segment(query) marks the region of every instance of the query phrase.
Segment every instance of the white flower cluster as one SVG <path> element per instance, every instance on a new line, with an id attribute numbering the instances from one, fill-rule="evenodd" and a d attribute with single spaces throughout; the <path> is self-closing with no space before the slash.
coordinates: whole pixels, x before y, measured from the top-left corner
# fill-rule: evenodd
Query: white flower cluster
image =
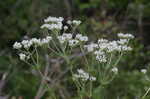
<path id="1" fill-rule="evenodd" d="M 62 21 L 65 19 L 61 17 L 58 17 L 60 18 L 54 17 L 49 16 L 48 18 L 43 21 L 46 23 L 41 26 L 42 30 L 44 28 L 46 28 L 50 30 L 54 30 L 54 29 L 58 30 L 62 29 L 63 23 L 62 25 Z"/>
<path id="2" fill-rule="evenodd" d="M 80 41 L 84 41 L 84 42 L 88 41 L 88 37 L 86 36 L 81 35 L 83 34 L 77 34 L 76 36 L 76 40 L 77 39 Z"/>
<path id="3" fill-rule="evenodd" d="M 118 72 L 118 68 L 116 67 L 114 67 L 110 70 L 114 73 L 117 74 Z"/>
<path id="4" fill-rule="evenodd" d="M 15 42 L 13 46 L 14 49 L 21 49 L 22 48 L 22 44 L 18 42 Z"/>
<path id="5" fill-rule="evenodd" d="M 46 38 L 41 39 L 33 38 L 30 40 L 24 40 L 21 42 L 15 42 L 13 46 L 14 49 L 19 49 L 23 48 L 28 49 L 33 45 L 41 46 L 42 45 L 47 44 L 51 41 L 49 40 L 52 40 L 52 37 L 51 36 L 47 36 Z"/>
<path id="6" fill-rule="evenodd" d="M 88 80 L 92 81 L 96 81 L 96 77 L 91 76 L 86 72 L 82 69 L 79 69 L 77 70 L 78 74 L 74 74 L 73 76 L 78 79 L 79 78 L 83 81 L 87 81 Z"/>
<path id="7" fill-rule="evenodd" d="M 61 22 L 65 19 L 62 17 L 57 17 L 59 18 L 55 17 L 52 17 L 50 16 L 43 21 L 45 22 L 57 22 L 55 23 L 60 22 Z"/>
<path id="8" fill-rule="evenodd" d="M 141 69 L 141 72 L 144 74 L 148 73 L 147 72 L 147 70 L 145 69 Z"/>
<path id="9" fill-rule="evenodd" d="M 106 62 L 107 61 L 106 57 L 107 58 L 105 54 L 106 53 L 100 50 L 98 50 L 93 53 L 96 55 L 96 60 L 98 60 L 100 62 Z"/>
<path id="10" fill-rule="evenodd" d="M 88 45 L 83 46 L 87 49 L 88 52 L 93 52 L 97 47 L 98 49 L 98 44 L 94 43 L 92 43 Z"/>
<path id="11" fill-rule="evenodd" d="M 108 41 L 107 39 L 103 39 L 103 38 L 98 40 L 97 43 L 92 43 L 88 45 L 85 45 L 85 49 L 86 48 L 88 52 L 94 52 L 94 53 L 96 56 L 96 60 L 98 60 L 100 62 L 107 62 L 107 53 L 115 52 L 130 51 L 133 49 L 131 47 L 127 45 L 129 41 L 129 39 L 134 38 L 134 36 L 130 34 L 125 34 L 121 34 L 121 36 L 118 34 L 118 37 L 121 37 L 124 35 L 124 38 L 119 39 L 121 40 L 114 41 L 116 40 L 112 41 Z"/>
<path id="12" fill-rule="evenodd" d="M 81 21 L 79 20 L 72 20 L 74 21 L 68 20 L 67 22 L 68 24 L 77 26 L 81 24 Z"/>
<path id="13" fill-rule="evenodd" d="M 68 45 L 72 47 L 75 46 L 80 42 L 84 42 L 88 41 L 88 37 L 86 36 L 82 36 L 82 34 L 77 34 L 74 40 L 71 33 L 66 33 L 62 34 L 62 35 L 57 37 L 60 43 L 62 44 L 66 42 L 67 42 L 70 44 Z"/>
<path id="14" fill-rule="evenodd" d="M 118 33 L 118 37 L 128 39 L 133 39 L 135 37 L 131 34 L 128 34 Z"/>
<path id="15" fill-rule="evenodd" d="M 69 46 L 74 47 L 72 46 L 76 46 L 79 42 L 78 40 L 72 39 L 70 40 L 69 41 Z"/>
<path id="16" fill-rule="evenodd" d="M 24 61 L 29 59 L 30 57 L 23 53 L 21 53 L 19 54 L 20 60 Z"/>
<path id="17" fill-rule="evenodd" d="M 65 31 L 66 30 L 68 29 L 68 26 L 65 26 L 63 27 Z"/>

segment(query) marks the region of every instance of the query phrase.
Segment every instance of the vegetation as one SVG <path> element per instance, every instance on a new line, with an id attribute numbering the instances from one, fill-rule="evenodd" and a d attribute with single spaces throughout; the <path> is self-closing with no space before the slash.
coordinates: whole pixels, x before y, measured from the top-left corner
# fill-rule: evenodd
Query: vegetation
<path id="1" fill-rule="evenodd" d="M 149 33 L 150 2 L 147 0 L 134 0 L 132 1 L 126 0 L 57 0 L 6 0 L 0 3 L 1 18 L 0 25 L 0 38 L 2 42 L 0 42 L 0 74 L 1 78 L 0 83 L 0 98 L 9 99 L 82 99 L 114 99 L 118 98 L 123 99 L 149 99 L 150 97 L 149 93 L 150 83 L 149 77 L 150 55 L 149 48 L 150 40 Z M 113 52 L 113 54 L 107 53 L 107 51 L 97 53 L 97 57 L 86 49 L 93 44 L 89 42 L 97 43 L 104 39 L 108 42 L 105 45 L 113 46 L 109 43 L 113 41 L 119 42 L 120 37 L 117 37 L 118 33 L 122 33 L 126 34 L 131 33 L 135 38 L 130 40 L 128 45 L 129 51 L 123 53 L 123 57 L 120 52 Z M 42 25 L 48 16 L 58 17 L 62 17 L 64 18 L 62 26 L 60 25 L 53 30 L 52 26 L 47 29 L 47 25 Z M 62 41 L 59 39 L 65 39 L 62 37 L 73 37 L 73 40 Z M 26 41 L 32 41 L 33 44 L 25 43 Z M 71 19 L 71 24 L 67 22 Z M 77 35 L 82 38 L 77 39 Z M 24 44 L 28 45 L 21 45 L 24 40 Z M 105 55 L 107 61 L 105 64 Z M 52 23 L 48 21 L 48 25 Z M 118 58 L 121 54 L 122 58 Z M 114 68 L 115 61 L 117 63 Z M 108 65 L 109 69 L 105 69 Z M 85 82 L 85 77 L 88 80 Z M 60 43 L 62 42 L 68 42 L 66 43 Z M 75 43 L 75 46 L 71 45 Z M 110 74 L 107 72 L 110 71 Z M 131 46 L 132 50 L 130 50 Z"/>

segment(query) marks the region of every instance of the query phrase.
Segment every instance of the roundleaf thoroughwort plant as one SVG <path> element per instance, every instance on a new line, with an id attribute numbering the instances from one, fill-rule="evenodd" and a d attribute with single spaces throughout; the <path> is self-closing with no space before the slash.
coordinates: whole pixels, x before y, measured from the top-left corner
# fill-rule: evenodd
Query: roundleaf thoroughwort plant
<path id="1" fill-rule="evenodd" d="M 14 49 L 18 50 L 20 60 L 31 66 L 31 69 L 36 70 L 36 72 L 39 76 L 41 83 L 38 90 L 36 96 L 35 94 L 35 99 L 39 99 L 47 92 L 50 99 L 59 99 L 57 98 L 66 99 L 100 99 L 104 97 L 103 90 L 115 77 L 119 72 L 118 68 L 118 64 L 124 53 L 132 50 L 132 48 L 128 45 L 131 39 L 135 38 L 133 35 L 129 34 L 118 33 L 118 40 L 109 41 L 109 40 L 102 38 L 99 39 L 95 42 L 91 42 L 88 37 L 80 33 L 75 33 L 76 28 L 82 23 L 78 20 L 70 20 L 66 21 L 63 17 L 56 18 L 58 17 L 49 17 L 43 21 L 45 22 L 41 27 L 44 32 L 40 38 L 34 38 L 22 40 L 21 42 L 15 42 L 13 46 Z M 71 82 L 72 90 L 70 93 L 68 89 L 61 86 L 67 86 L 62 82 Z M 67 33 L 68 30 L 72 33 Z M 66 25 L 62 24 L 65 22 Z"/>

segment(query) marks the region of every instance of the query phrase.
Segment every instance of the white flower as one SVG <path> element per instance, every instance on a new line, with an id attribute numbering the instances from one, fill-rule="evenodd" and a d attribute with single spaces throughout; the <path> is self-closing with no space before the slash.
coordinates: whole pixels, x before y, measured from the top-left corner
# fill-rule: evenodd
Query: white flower
<path id="1" fill-rule="evenodd" d="M 116 74 L 118 73 L 118 68 L 116 67 L 114 67 L 110 70 Z"/>
<path id="2" fill-rule="evenodd" d="M 47 44 L 51 41 L 49 40 L 52 40 L 52 37 L 51 36 L 47 36 L 47 37 L 42 39 L 41 42 L 40 46 L 41 45 L 43 44 Z"/>
<path id="3" fill-rule="evenodd" d="M 20 60 L 21 60 L 25 61 L 26 57 L 26 55 L 22 53 L 19 54 Z"/>
<path id="4" fill-rule="evenodd" d="M 121 39 L 117 41 L 118 44 L 123 45 L 128 43 L 128 40 L 126 39 Z"/>
<path id="5" fill-rule="evenodd" d="M 133 49 L 131 47 L 124 45 L 126 46 L 121 46 L 121 50 L 124 51 L 131 51 Z"/>
<path id="6" fill-rule="evenodd" d="M 31 57 L 26 55 L 27 54 L 21 53 L 19 55 L 20 60 L 24 61 L 29 59 Z"/>
<path id="7" fill-rule="evenodd" d="M 56 29 L 61 30 L 62 28 L 62 23 L 58 22 L 60 23 L 54 24 L 43 24 L 41 27 L 41 29 L 46 28 L 50 30 L 52 30 Z"/>
<path id="8" fill-rule="evenodd" d="M 67 30 L 69 28 L 66 26 L 64 26 L 64 30 Z"/>
<path id="9" fill-rule="evenodd" d="M 51 39 L 52 41 L 52 37 L 51 36 L 47 36 L 46 39 L 50 41 Z"/>
<path id="10" fill-rule="evenodd" d="M 96 48 L 98 48 L 98 44 L 94 43 L 92 43 L 88 45 L 83 46 L 88 49 L 86 50 L 89 52 L 95 51 L 93 50 Z"/>
<path id="11" fill-rule="evenodd" d="M 64 33 L 62 36 L 67 40 L 72 39 L 72 34 L 70 33 Z"/>
<path id="12" fill-rule="evenodd" d="M 80 39 L 82 36 L 82 34 L 76 34 L 76 39 Z"/>
<path id="13" fill-rule="evenodd" d="M 74 21 L 69 20 L 67 22 L 70 26 L 72 24 L 76 26 L 77 26 L 81 24 L 81 21 L 79 20 L 72 20 Z"/>
<path id="14" fill-rule="evenodd" d="M 77 69 L 77 72 L 80 74 L 85 74 L 85 73 L 83 69 Z"/>
<path id="15" fill-rule="evenodd" d="M 13 46 L 14 49 L 20 49 L 22 47 L 21 43 L 17 42 L 15 42 Z"/>
<path id="16" fill-rule="evenodd" d="M 81 24 L 81 21 L 79 20 L 73 20 L 72 23 L 77 26 Z"/>
<path id="17" fill-rule="evenodd" d="M 41 40 L 41 44 L 48 44 L 49 42 L 49 40 L 45 38 Z"/>
<path id="18" fill-rule="evenodd" d="M 66 40 L 65 37 L 61 36 L 58 36 L 57 38 L 62 45 Z"/>
<path id="19" fill-rule="evenodd" d="M 122 49 L 119 47 L 117 42 L 116 41 L 112 41 L 110 42 L 109 42 L 107 47 L 108 51 L 108 52 L 119 51 Z"/>
<path id="20" fill-rule="evenodd" d="M 101 38 L 103 39 L 98 39 L 98 42 L 99 44 L 104 43 L 108 43 L 108 40 L 106 39 Z"/>
<path id="21" fill-rule="evenodd" d="M 96 60 L 100 62 L 107 62 L 107 58 L 105 52 L 101 51 L 102 50 L 98 50 L 93 53 L 96 55 Z"/>
<path id="22" fill-rule="evenodd" d="M 147 72 L 147 70 L 145 69 L 141 69 L 141 72 L 144 74 L 148 73 Z"/>
<path id="23" fill-rule="evenodd" d="M 82 41 L 86 41 L 84 42 L 88 41 L 88 37 L 87 36 L 83 36 L 80 40 Z"/>
<path id="24" fill-rule="evenodd" d="M 96 60 L 100 62 L 105 62 L 103 63 L 107 62 L 106 56 L 104 55 L 96 55 Z"/>
<path id="25" fill-rule="evenodd" d="M 91 81 L 96 81 L 96 77 L 93 77 L 93 76 L 88 79 Z"/>
<path id="26" fill-rule="evenodd" d="M 88 41 L 88 37 L 86 36 L 82 36 L 82 34 L 77 34 L 76 36 L 76 40 L 77 39 L 81 41 L 86 41 L 84 42 Z"/>
<path id="27" fill-rule="evenodd" d="M 132 34 L 128 34 L 118 33 L 118 37 L 123 38 L 129 39 L 133 39 L 134 37 Z"/>
<path id="28" fill-rule="evenodd" d="M 83 81 L 88 81 L 86 80 L 95 81 L 96 79 L 96 77 L 91 76 L 86 72 L 82 69 L 79 69 L 77 70 L 78 74 L 74 74 L 73 76 L 78 79 L 78 78 L 82 80 Z"/>
<path id="29" fill-rule="evenodd" d="M 73 21 L 69 20 L 66 22 L 70 25 L 73 23 L 71 22 Z"/>
<path id="30" fill-rule="evenodd" d="M 69 42 L 69 46 L 73 47 L 74 46 L 78 44 L 80 42 L 77 40 L 72 39 L 67 42 Z"/>
<path id="31" fill-rule="evenodd" d="M 52 26 L 50 24 L 44 24 L 40 27 L 41 29 L 46 28 L 48 29 Z"/>
<path id="32" fill-rule="evenodd" d="M 46 22 L 62 22 L 64 19 L 65 18 L 59 17 L 60 18 L 54 17 L 49 16 L 48 18 L 43 21 Z"/>
<path id="33" fill-rule="evenodd" d="M 41 40 L 42 39 L 33 38 L 29 41 L 33 42 L 31 43 L 37 45 L 42 45 Z"/>
<path id="34" fill-rule="evenodd" d="M 25 49 L 28 48 L 30 48 L 33 43 L 31 41 L 27 40 L 24 40 L 21 42 Z"/>

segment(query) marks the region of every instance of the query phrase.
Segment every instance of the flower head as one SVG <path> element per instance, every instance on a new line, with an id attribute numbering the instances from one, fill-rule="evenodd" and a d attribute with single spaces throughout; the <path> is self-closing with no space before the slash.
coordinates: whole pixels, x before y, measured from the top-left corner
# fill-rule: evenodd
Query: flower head
<path id="1" fill-rule="evenodd" d="M 116 74 L 118 73 L 118 68 L 116 67 L 114 67 L 110 70 Z"/>
<path id="2" fill-rule="evenodd" d="M 145 69 L 141 69 L 141 72 L 144 74 L 148 73 L 147 72 L 147 70 Z"/>
<path id="3" fill-rule="evenodd" d="M 14 49 L 18 49 L 22 48 L 22 47 L 21 43 L 17 42 L 15 42 L 13 46 Z"/>

